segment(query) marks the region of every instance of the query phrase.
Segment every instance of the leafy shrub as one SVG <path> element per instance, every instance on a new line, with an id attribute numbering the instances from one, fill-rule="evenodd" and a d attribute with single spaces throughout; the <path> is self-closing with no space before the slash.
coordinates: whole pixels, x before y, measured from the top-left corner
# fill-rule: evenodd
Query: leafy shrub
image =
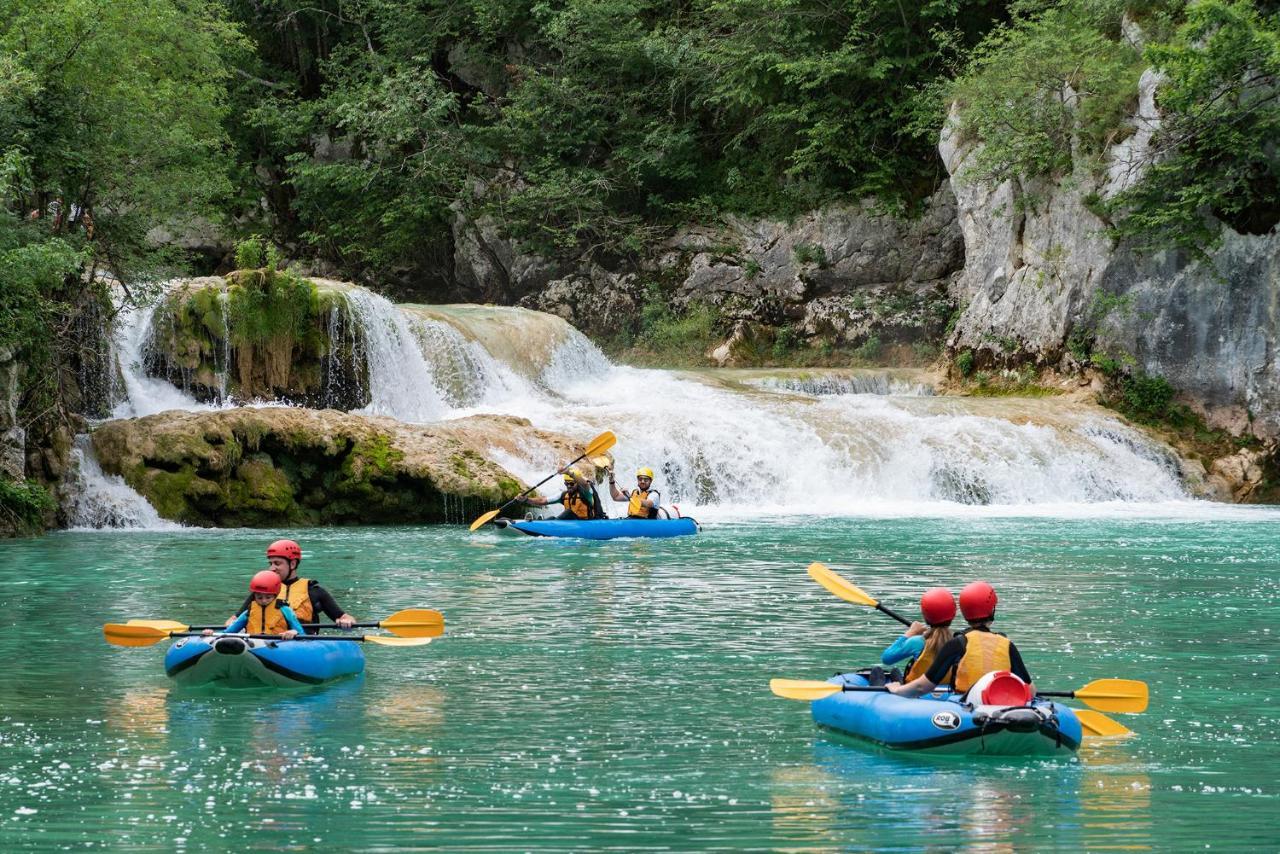
<path id="1" fill-rule="evenodd" d="M 1160 421 L 1169 417 L 1176 389 L 1163 377 L 1136 373 L 1125 378 L 1120 385 L 1123 402 L 1122 411 L 1141 421 Z"/>
<path id="2" fill-rule="evenodd" d="M 53 510 L 56 504 L 46 489 L 37 482 L 26 480 L 12 480 L 0 474 L 0 523 L 13 528 L 21 533 L 30 533 L 42 530 L 44 515 Z"/>
<path id="3" fill-rule="evenodd" d="M 872 363 L 878 360 L 882 353 L 882 343 L 879 337 L 872 335 L 861 344 L 853 350 L 852 355 L 855 360 L 864 363 Z"/>
<path id="4" fill-rule="evenodd" d="M 776 331 L 772 348 L 773 357 L 775 361 L 782 361 L 800 345 L 800 337 L 792 326 L 787 325 L 781 327 Z"/>
<path id="5" fill-rule="evenodd" d="M 968 377 L 972 375 L 975 365 L 975 356 L 973 351 L 966 349 L 957 356 L 955 363 L 957 369 L 963 377 Z"/>
<path id="6" fill-rule="evenodd" d="M 796 262 L 802 264 L 812 264 L 824 269 L 829 263 L 823 246 L 815 244 L 800 243 L 794 247 L 793 252 Z"/>

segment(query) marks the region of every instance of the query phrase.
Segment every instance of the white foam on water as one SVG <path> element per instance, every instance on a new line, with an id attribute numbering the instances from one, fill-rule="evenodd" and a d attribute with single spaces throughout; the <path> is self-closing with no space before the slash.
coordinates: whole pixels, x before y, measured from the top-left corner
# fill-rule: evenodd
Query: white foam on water
<path id="1" fill-rule="evenodd" d="M 169 410 L 208 410 L 214 407 L 198 403 L 193 396 L 183 391 L 162 378 L 148 377 L 145 372 L 145 354 L 154 334 L 155 313 L 164 299 L 158 299 L 146 306 L 123 306 L 116 318 L 112 342 L 118 378 L 123 384 L 122 394 L 112 413 L 113 418 L 141 417 Z"/>
<path id="2" fill-rule="evenodd" d="M 71 455 L 73 489 L 69 490 L 69 498 L 64 508 L 69 527 L 74 530 L 124 529 L 148 530 L 176 530 L 184 527 L 162 518 L 143 496 L 127 485 L 120 476 L 104 474 L 97 460 L 88 434 L 78 434 L 75 439 Z"/>

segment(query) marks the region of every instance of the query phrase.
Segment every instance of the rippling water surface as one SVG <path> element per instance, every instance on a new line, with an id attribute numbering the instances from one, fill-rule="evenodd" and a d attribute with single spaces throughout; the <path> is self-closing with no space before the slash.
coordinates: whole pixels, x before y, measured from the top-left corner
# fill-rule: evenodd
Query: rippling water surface
<path id="1" fill-rule="evenodd" d="M 415 605 L 444 611 L 448 634 L 424 649 L 369 648 L 366 676 L 311 691 L 207 694 L 174 689 L 162 672 L 163 646 L 125 650 L 104 643 L 100 624 L 141 616 L 213 623 L 230 614 L 272 535 L 262 532 L 66 533 L 0 545 L 0 850 L 69 848 L 274 850 L 287 848 L 676 849 L 727 847 L 825 849 L 1257 849 L 1280 848 L 1280 718 L 1276 660 L 1280 607 L 1275 511 L 1234 511 L 1212 521 L 1129 518 L 953 518 L 721 521 L 691 540 L 595 543 L 525 539 L 492 531 L 469 536 L 460 528 L 328 529 L 304 534 L 304 573 L 323 582 L 349 611 L 366 620 Z M 819 678 L 868 663 L 897 634 L 890 620 L 831 597 L 804 574 L 810 560 L 823 560 L 893 607 L 908 612 L 922 587 L 986 577 L 1001 593 L 1000 627 L 1016 639 L 1039 686 L 1066 690 L 1105 675 L 1145 679 L 1154 697 L 1146 715 L 1122 717 L 1135 738 L 1087 744 L 1075 761 L 924 759 L 831 741 L 813 727 L 806 705 L 772 697 L 769 677 Z"/>

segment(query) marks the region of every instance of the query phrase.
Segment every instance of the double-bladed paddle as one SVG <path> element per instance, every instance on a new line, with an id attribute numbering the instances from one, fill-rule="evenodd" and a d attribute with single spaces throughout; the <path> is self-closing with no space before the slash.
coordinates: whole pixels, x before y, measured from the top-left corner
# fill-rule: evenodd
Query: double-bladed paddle
<path id="1" fill-rule="evenodd" d="M 360 628 L 381 628 L 401 637 L 438 637 L 444 633 L 444 617 L 440 612 L 428 609 L 404 609 L 394 613 L 380 621 L 357 623 L 347 627 L 336 624 L 309 624 L 304 628 L 326 630 Z M 191 626 L 170 620 L 156 620 L 130 619 L 126 625 L 133 626 L 148 626 L 156 629 L 177 632 L 197 631 L 206 629 L 219 630 L 225 629 L 225 625 Z"/>
<path id="2" fill-rule="evenodd" d="M 1091 682 L 1079 689 L 1068 692 L 1055 692 L 1039 691 L 1036 696 L 1047 697 L 1070 697 L 1078 699 L 1092 707 L 1108 711 L 1137 713 L 1147 709 L 1148 689 L 1145 683 L 1135 680 L 1113 679 L 1102 679 Z M 812 701 L 842 692 L 875 691 L 887 691 L 887 687 L 850 686 L 812 680 L 772 679 L 769 687 L 775 695 L 789 699 Z"/>
<path id="3" fill-rule="evenodd" d="M 105 639 L 115 646 L 144 647 L 172 637 L 219 637 L 219 632 L 207 636 L 198 631 L 179 631 L 154 627 L 150 625 L 106 624 L 104 628 Z M 425 645 L 431 642 L 431 637 L 402 637 L 367 635 L 325 636 L 311 635 L 300 635 L 290 640 L 301 641 L 317 641 L 321 640 L 367 642 L 378 645 L 403 647 Z M 275 640 L 289 642 L 280 635 L 244 635 L 238 634 L 221 634 L 225 637 L 240 637 Z"/>
<path id="4" fill-rule="evenodd" d="M 474 531 L 495 518 L 509 506 L 530 493 L 556 476 L 561 472 L 556 472 L 506 502 L 497 509 L 486 513 L 476 519 L 470 526 L 470 530 Z M 565 466 L 571 465 L 586 457 L 599 455 L 613 446 L 616 442 L 616 436 L 610 431 L 605 431 L 590 442 L 580 455 Z"/>
<path id="5" fill-rule="evenodd" d="M 771 679 L 770 688 L 775 695 L 789 699 L 813 701 L 844 692 L 888 692 L 885 686 L 845 686 L 813 680 Z M 1129 735 L 1133 732 L 1118 722 L 1100 713 L 1083 709 L 1072 709 L 1079 720 L 1086 735 L 1093 737 L 1113 737 Z M 1088 703 L 1089 688 L 1099 683 L 1122 682 L 1132 683 L 1131 693 L 1146 696 L 1147 686 L 1143 683 L 1130 680 L 1098 680 L 1075 692 L 1046 692 L 1038 696 L 1074 696 Z M 1118 692 L 1114 685 L 1101 689 L 1109 698 Z M 1141 707 L 1131 711 L 1140 711 L 1145 708 L 1145 698 Z"/>

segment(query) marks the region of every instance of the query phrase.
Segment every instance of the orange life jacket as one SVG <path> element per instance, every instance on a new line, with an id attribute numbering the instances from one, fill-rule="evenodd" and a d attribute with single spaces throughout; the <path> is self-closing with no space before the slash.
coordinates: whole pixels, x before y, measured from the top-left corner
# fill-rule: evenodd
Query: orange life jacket
<path id="1" fill-rule="evenodd" d="M 570 492 L 566 491 L 563 496 L 561 502 L 565 508 L 581 519 L 586 520 L 592 518 L 592 507 L 583 497 L 579 491 Z"/>
<path id="2" fill-rule="evenodd" d="M 651 491 L 643 491 L 637 488 L 629 493 L 628 508 L 628 517 L 645 519 L 656 518 L 657 514 L 657 507 L 645 507 L 642 502 L 649 499 Z"/>
<path id="3" fill-rule="evenodd" d="M 959 693 L 967 692 L 984 674 L 995 671 L 1007 671 L 1011 669 L 1010 642 L 1007 637 L 990 631 L 970 630 L 965 633 L 966 645 L 965 653 L 954 669 L 953 690 Z"/>
<path id="4" fill-rule="evenodd" d="M 290 607 L 300 622 L 304 623 L 313 622 L 315 617 L 310 597 L 309 590 L 312 580 L 298 577 L 285 583 L 278 598 L 284 600 Z"/>
<path id="5" fill-rule="evenodd" d="M 926 639 L 926 646 L 912 664 L 909 669 L 905 677 L 904 681 L 909 682 L 927 673 L 935 658 L 934 651 L 930 649 Z"/>
<path id="6" fill-rule="evenodd" d="M 249 619 L 245 630 L 252 634 L 280 634 L 290 628 L 279 608 L 279 604 L 287 604 L 301 623 L 307 623 L 314 620 L 314 614 L 309 594 L 310 579 L 296 578 L 282 587 L 275 600 L 267 606 L 261 606 L 252 600 L 249 605 Z"/>

